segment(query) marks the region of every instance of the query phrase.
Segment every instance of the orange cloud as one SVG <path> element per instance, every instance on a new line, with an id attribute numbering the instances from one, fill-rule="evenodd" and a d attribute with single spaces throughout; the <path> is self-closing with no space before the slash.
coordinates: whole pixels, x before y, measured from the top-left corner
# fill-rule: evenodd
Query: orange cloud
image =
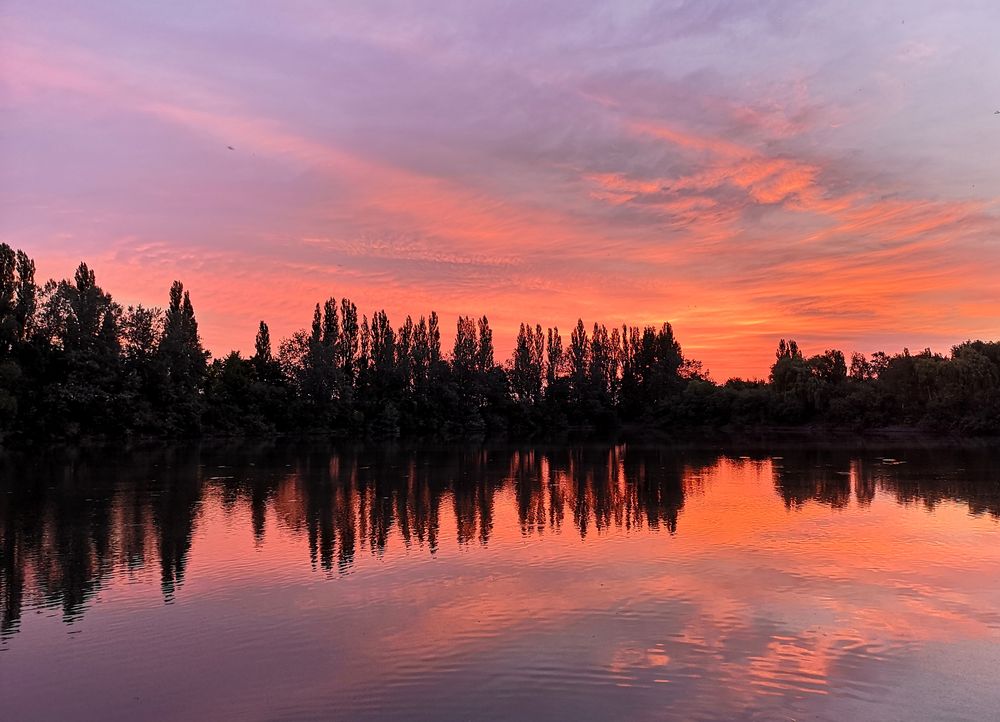
<path id="1" fill-rule="evenodd" d="M 950 344 L 970 335 L 996 335 L 996 294 L 968 283 L 998 270 L 995 254 L 983 254 L 983 242 L 1000 230 L 995 209 L 978 201 L 923 193 L 904 179 L 888 182 L 849 178 L 855 167 L 796 140 L 810 130 L 806 88 L 797 86 L 785 106 L 765 99 L 755 106 L 725 101 L 706 101 L 722 118 L 710 131 L 693 132 L 682 122 L 631 112 L 627 101 L 583 94 L 586 111 L 597 113 L 605 140 L 626 151 L 561 160 L 542 156 L 516 166 L 516 184 L 501 173 L 457 174 L 401 161 L 317 128 L 303 128 L 279 112 L 258 110 L 209 81 L 164 71 L 155 84 L 146 83 L 141 69 L 68 46 L 49 46 L 26 38 L 5 49 L 5 93 L 23 107 L 71 98 L 167 128 L 202 149 L 212 179 L 190 172 L 190 187 L 157 185 L 157 199 L 206 198 L 204 222 L 194 214 L 184 228 L 196 228 L 198 239 L 163 229 L 163 218 L 116 213 L 113 205 L 92 212 L 83 223 L 78 209 L 46 209 L 46 218 L 68 219 L 55 227 L 33 220 L 14 244 L 38 249 L 39 275 L 66 276 L 78 259 L 93 262 L 102 283 L 125 302 L 162 303 L 171 279 L 180 277 L 192 290 L 206 344 L 219 355 L 234 347 L 248 351 L 261 316 L 278 338 L 307 323 L 313 302 L 330 295 L 352 297 L 366 314 L 384 306 L 394 321 L 436 308 L 448 329 L 457 314 L 487 312 L 495 326 L 499 357 L 506 356 L 521 320 L 568 327 L 579 317 L 613 324 L 673 322 L 688 353 L 700 357 L 717 377 L 766 375 L 777 337 L 795 335 L 804 345 L 870 351 L 879 346 Z"/>

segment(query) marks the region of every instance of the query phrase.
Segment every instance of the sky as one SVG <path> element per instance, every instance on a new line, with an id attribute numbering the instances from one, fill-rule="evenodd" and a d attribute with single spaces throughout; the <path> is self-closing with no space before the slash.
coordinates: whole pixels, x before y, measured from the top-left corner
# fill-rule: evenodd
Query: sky
<path id="1" fill-rule="evenodd" d="M 664 2 L 405 0 L 259 2 L 2 0 L 0 18 L 0 239 L 34 256 L 40 279 L 68 277 L 85 260 L 117 301 L 163 306 L 175 277 L 190 291 L 205 344 L 215 354 L 252 350 L 258 320 L 266 320 L 275 339 L 308 325 L 316 301 L 348 295 L 365 315 L 383 307 L 397 326 L 409 315 L 439 312 L 448 342 L 458 314 L 488 314 L 501 358 L 507 358 L 521 321 L 569 329 L 576 322 L 672 324 L 687 356 L 702 360 L 714 379 L 766 376 L 779 337 L 794 337 L 806 353 L 948 348 L 965 339 L 1000 337 L 1000 3 L 985 2 L 762 2 L 700 0 Z"/>

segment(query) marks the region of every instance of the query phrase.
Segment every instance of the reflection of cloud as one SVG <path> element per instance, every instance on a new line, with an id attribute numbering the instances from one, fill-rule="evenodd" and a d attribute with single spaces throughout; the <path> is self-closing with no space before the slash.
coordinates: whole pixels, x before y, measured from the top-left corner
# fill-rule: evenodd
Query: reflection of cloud
<path id="1" fill-rule="evenodd" d="M 730 717 L 867 718 L 890 693 L 901 717 L 939 717 L 953 697 L 926 697 L 921 670 L 930 665 L 949 686 L 968 671 L 953 661 L 993 640 L 1000 619 L 985 580 L 1000 575 L 1000 550 L 989 544 L 1000 517 L 994 456 L 989 449 L 894 451 L 907 464 L 885 465 L 870 455 L 795 446 L 771 456 L 735 457 L 624 445 L 609 447 L 349 448 L 229 446 L 155 450 L 129 458 L 80 459 L 70 472 L 56 460 L 33 465 L 39 489 L 14 491 L 0 508 L 0 530 L 14 545 L 0 576 L 8 650 L 16 655 L 44 625 L 62 623 L 48 615 L 19 615 L 21 609 L 63 603 L 66 623 L 87 619 L 99 591 L 105 614 L 121 613 L 122 634 L 100 639 L 95 664 L 135 658 L 135 640 L 149 636 L 148 614 L 162 613 L 165 593 L 180 602 L 164 622 L 186 625 L 207 639 L 240 639 L 239 649 L 269 654 L 268 685 L 257 685 L 253 671 L 232 681 L 241 705 L 270 717 L 276 700 L 293 694 L 296 704 L 338 703 L 338 712 L 353 719 L 412 708 L 415 698 L 456 719 L 482 709 L 482 689 L 499 690 L 507 701 L 497 716 L 592 715 L 603 718 Z M 74 674 L 55 698 L 22 693 L 43 679 L 29 654 L 26 666 L 11 667 L 15 698 L 79 702 Z M 191 664 L 216 670 L 205 698 L 214 704 L 233 660 L 232 645 L 210 644 Z M 157 661 L 176 650 L 162 629 L 148 641 Z M 70 510 L 56 490 L 69 481 L 88 498 Z M 161 688 L 173 669 L 136 680 Z M 234 590 L 241 596 L 241 615 L 230 613 Z M 974 706 L 990 703 L 977 688 Z"/>

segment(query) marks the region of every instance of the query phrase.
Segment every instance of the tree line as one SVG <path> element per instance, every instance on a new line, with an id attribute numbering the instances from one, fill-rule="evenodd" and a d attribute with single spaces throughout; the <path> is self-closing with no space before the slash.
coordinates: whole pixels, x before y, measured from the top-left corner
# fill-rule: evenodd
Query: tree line
<path id="1" fill-rule="evenodd" d="M 267 324 L 261 320 L 252 357 L 235 351 L 214 360 L 203 347 L 191 298 L 179 281 L 171 286 L 166 308 L 120 305 L 98 285 L 94 271 L 82 262 L 71 279 L 35 284 L 35 263 L 23 252 L 0 243 L 0 433 L 6 441 L 132 435 L 169 437 L 309 433 L 356 437 L 430 436 L 448 438 L 489 435 L 536 436 L 576 428 L 607 430 L 628 426 L 669 430 L 833 426 L 858 430 L 892 426 L 916 427 L 939 432 L 994 434 L 1000 431 L 1000 342 L 969 341 L 954 347 L 949 355 L 924 352 L 846 356 L 836 349 L 807 357 L 794 341 L 780 340 L 768 380 L 712 381 L 697 361 L 685 357 L 670 325 L 610 327 L 578 321 L 565 340 L 559 328 L 522 323 L 510 358 L 498 362 L 488 317 L 458 317 L 453 347 L 442 349 L 440 320 L 434 311 L 394 326 L 383 310 L 364 316 L 348 298 L 317 303 L 309 326 L 274 345 Z"/>

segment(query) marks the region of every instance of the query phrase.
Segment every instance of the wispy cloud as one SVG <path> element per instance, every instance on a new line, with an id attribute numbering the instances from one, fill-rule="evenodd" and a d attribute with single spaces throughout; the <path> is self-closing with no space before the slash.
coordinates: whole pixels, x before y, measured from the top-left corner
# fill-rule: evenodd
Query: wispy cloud
<path id="1" fill-rule="evenodd" d="M 12 0 L 0 16 L 0 98 L 6 126 L 0 137 L 0 235 L 37 256 L 41 274 L 67 275 L 77 259 L 93 261 L 102 283 L 125 300 L 161 301 L 171 279 L 181 277 L 193 291 L 206 342 L 217 352 L 250 346 L 257 319 L 265 317 L 279 336 L 307 322 L 312 302 L 328 295 L 350 295 L 367 311 L 384 306 L 396 320 L 408 313 L 491 313 L 499 344 L 509 344 L 522 319 L 568 326 L 579 315 L 612 323 L 674 321 L 685 347 L 705 360 L 716 376 L 765 374 L 777 336 L 795 335 L 807 348 L 941 345 L 1000 331 L 1000 294 L 991 282 L 1000 264 L 1000 182 L 990 164 L 1000 128 L 987 97 L 1000 52 L 987 29 L 1000 22 L 1000 11 L 986 3 L 958 14 L 932 3 L 888 3 L 859 19 L 837 0 L 792 8 L 785 3 L 441 3 L 433 11 L 392 0 L 373 4 L 296 2 L 250 10 L 227 3 L 152 5 Z"/>

